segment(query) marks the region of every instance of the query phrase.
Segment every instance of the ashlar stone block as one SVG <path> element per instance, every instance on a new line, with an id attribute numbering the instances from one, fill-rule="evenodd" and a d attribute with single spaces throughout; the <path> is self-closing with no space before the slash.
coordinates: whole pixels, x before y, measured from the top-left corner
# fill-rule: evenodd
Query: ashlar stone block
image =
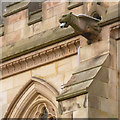
<path id="1" fill-rule="evenodd" d="M 73 118 L 88 118 L 88 108 L 80 108 L 79 110 L 73 111 Z"/>
<path id="2" fill-rule="evenodd" d="M 55 63 L 53 63 L 43 66 L 40 67 L 32 70 L 32 76 L 44 76 L 44 77 L 49 75 L 53 75 L 54 74 L 55 76 L 56 72 L 56 67 Z"/>
<path id="3" fill-rule="evenodd" d="M 13 77 L 11 77 L 3 79 L 1 83 L 2 83 L 2 91 L 5 91 L 9 89 L 13 88 Z"/>

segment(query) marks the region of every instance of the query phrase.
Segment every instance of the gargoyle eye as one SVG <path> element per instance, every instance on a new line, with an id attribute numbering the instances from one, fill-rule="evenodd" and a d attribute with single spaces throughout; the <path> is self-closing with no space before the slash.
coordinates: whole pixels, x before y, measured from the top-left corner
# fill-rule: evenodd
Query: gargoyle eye
<path id="1" fill-rule="evenodd" d="M 97 19 L 102 20 L 102 16 L 101 16 L 96 12 L 95 11 L 92 15 L 92 17 L 96 18 Z"/>

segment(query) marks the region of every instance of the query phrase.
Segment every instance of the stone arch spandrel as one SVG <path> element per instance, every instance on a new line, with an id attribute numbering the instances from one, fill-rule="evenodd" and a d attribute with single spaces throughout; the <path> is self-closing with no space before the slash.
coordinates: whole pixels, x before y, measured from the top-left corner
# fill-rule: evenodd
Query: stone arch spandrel
<path id="1" fill-rule="evenodd" d="M 43 103 L 44 107 L 46 107 L 48 114 L 53 115 L 55 117 L 57 117 L 57 110 L 58 104 L 56 100 L 56 96 L 58 95 L 58 91 L 52 86 L 44 80 L 37 77 L 32 77 L 32 79 L 26 83 L 22 89 L 21 89 L 13 100 L 8 109 L 4 117 L 5 118 L 33 118 L 31 117 L 35 118 L 36 117 L 34 113 L 35 112 L 36 112 L 34 108 L 38 106 L 37 105 L 41 106 Z M 38 113 L 40 112 L 39 110 Z"/>

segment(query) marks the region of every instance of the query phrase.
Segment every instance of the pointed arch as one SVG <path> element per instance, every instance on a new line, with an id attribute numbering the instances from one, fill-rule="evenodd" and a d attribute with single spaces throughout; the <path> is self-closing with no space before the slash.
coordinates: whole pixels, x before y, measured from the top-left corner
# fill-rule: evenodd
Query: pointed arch
<path id="1" fill-rule="evenodd" d="M 8 109 L 6 113 L 4 118 L 34 118 L 39 117 L 42 113 L 44 107 L 46 108 L 49 115 L 50 116 L 58 117 L 57 116 L 57 107 L 58 105 L 56 99 L 57 94 L 58 96 L 58 91 L 52 86 L 44 80 L 37 77 L 32 77 L 32 79 L 26 83 L 23 87 L 18 93 L 13 100 Z"/>

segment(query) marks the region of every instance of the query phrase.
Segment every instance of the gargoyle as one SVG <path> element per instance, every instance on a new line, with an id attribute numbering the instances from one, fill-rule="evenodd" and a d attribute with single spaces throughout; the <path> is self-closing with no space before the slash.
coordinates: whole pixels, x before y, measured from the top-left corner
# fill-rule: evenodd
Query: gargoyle
<path id="1" fill-rule="evenodd" d="M 89 45 L 92 41 L 99 40 L 100 38 L 99 34 L 101 31 L 101 29 L 98 24 L 99 20 L 90 16 L 82 14 L 76 15 L 75 15 L 71 13 L 65 15 L 63 15 L 59 21 L 61 23 L 60 27 L 63 28 L 65 28 L 69 26 L 70 25 L 75 31 L 77 33 L 83 36 L 88 39 L 88 40 Z"/>

